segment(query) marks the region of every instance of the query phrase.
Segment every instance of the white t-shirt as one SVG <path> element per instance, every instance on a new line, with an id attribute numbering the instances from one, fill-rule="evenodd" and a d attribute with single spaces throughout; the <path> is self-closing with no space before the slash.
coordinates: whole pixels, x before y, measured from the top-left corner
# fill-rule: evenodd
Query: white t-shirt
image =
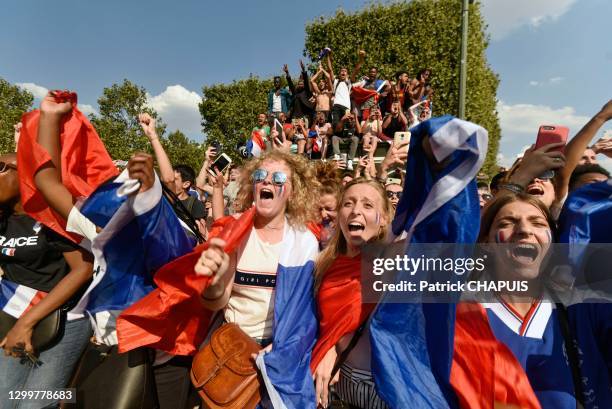
<path id="1" fill-rule="evenodd" d="M 274 306 L 274 299 L 277 271 L 282 241 L 276 244 L 270 244 L 261 240 L 253 227 L 246 242 L 238 248 L 237 257 L 237 266 L 229 302 L 224 311 L 224 317 L 227 322 L 235 323 L 252 338 L 271 338 L 273 330 Z"/>
<path id="2" fill-rule="evenodd" d="M 281 96 L 276 94 L 276 91 L 273 95 L 272 113 L 273 112 L 281 112 L 282 110 Z"/>
<path id="3" fill-rule="evenodd" d="M 340 105 L 349 109 L 351 105 L 350 98 L 350 91 L 351 85 L 349 81 L 341 81 L 335 78 L 334 83 L 335 96 L 334 103 L 336 105 Z"/>

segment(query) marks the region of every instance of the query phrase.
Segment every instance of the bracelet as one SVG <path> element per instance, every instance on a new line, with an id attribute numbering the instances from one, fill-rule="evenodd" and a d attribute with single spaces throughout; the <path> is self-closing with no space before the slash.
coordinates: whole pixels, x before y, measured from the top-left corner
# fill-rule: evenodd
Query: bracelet
<path id="1" fill-rule="evenodd" d="M 512 192 L 516 194 L 518 194 L 524 192 L 524 187 L 520 185 L 513 183 L 506 183 L 502 184 L 499 184 L 498 187 L 500 189 L 504 189 Z"/>

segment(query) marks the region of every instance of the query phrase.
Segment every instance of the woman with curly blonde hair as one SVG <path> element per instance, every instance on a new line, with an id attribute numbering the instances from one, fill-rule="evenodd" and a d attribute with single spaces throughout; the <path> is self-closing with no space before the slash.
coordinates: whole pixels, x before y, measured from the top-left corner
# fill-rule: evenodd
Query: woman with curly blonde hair
<path id="1" fill-rule="evenodd" d="M 314 261 L 318 253 L 318 241 L 306 225 L 316 219 L 319 186 L 314 169 L 303 157 L 278 150 L 274 150 L 247 163 L 243 168 L 242 185 L 237 198 L 243 212 L 237 220 L 229 220 L 229 231 L 244 231 L 239 238 L 226 241 L 218 237 L 210 239 L 208 247 L 201 255 L 195 267 L 196 274 L 213 277 L 202 293 L 202 303 L 210 311 L 220 311 L 224 323 L 233 323 L 264 348 L 257 358 L 256 362 L 265 385 L 268 396 L 276 407 L 314 407 L 314 389 L 309 369 L 310 355 L 317 334 L 313 289 Z"/>

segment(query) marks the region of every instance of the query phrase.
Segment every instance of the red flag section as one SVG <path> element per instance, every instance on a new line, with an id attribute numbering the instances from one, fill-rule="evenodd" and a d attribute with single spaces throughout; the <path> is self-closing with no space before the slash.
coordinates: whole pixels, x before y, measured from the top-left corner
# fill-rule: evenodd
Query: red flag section
<path id="1" fill-rule="evenodd" d="M 311 362 L 311 370 L 314 371 L 327 352 L 346 334 L 356 331 L 363 322 L 369 315 L 376 304 L 363 304 L 361 297 L 361 255 L 355 257 L 339 256 L 333 263 L 325 274 L 319 289 L 317 297 L 319 313 L 319 338 L 313 350 Z"/>
<path id="2" fill-rule="evenodd" d="M 209 246 L 205 243 L 195 248 L 193 252 L 179 258 L 164 266 L 155 274 L 154 281 L 158 287 L 142 299 L 125 310 L 117 319 L 117 330 L 120 352 L 124 352 L 143 346 L 147 346 L 165 351 L 175 355 L 189 355 L 195 353 L 206 336 L 213 313 L 205 309 L 200 300 L 201 295 L 210 283 L 210 277 L 199 276 L 194 273 L 194 267 L 202 252 Z M 255 212 L 255 208 L 251 208 L 237 219 L 231 216 L 225 217 L 215 222 L 209 237 L 219 237 L 226 242 L 225 253 L 232 254 L 252 229 Z"/>
<path id="3" fill-rule="evenodd" d="M 117 176 L 118 172 L 97 133 L 85 116 L 80 112 L 76 106 L 77 97 L 75 93 L 65 92 L 55 92 L 56 102 L 64 102 L 69 101 L 73 103 L 73 110 L 62 119 L 60 134 L 61 158 L 61 174 L 63 183 L 74 197 L 87 197 L 101 184 L 110 179 Z M 49 207 L 41 193 L 37 189 L 34 182 L 34 176 L 39 169 L 51 160 L 48 153 L 37 141 L 38 127 L 40 115 L 39 109 L 23 114 L 22 121 L 22 129 L 17 152 L 20 182 L 21 199 L 25 211 L 32 217 L 58 233 L 74 241 L 81 241 L 78 236 L 65 232 L 66 221 Z"/>
<path id="4" fill-rule="evenodd" d="M 450 379 L 460 404 L 461 408 L 482 409 L 489 409 L 495 407 L 530 409 L 541 409 L 539 402 L 532 389 L 527 376 L 522 367 L 508 347 L 496 339 L 489 325 L 487 315 L 483 307 L 476 303 L 459 303 L 457 309 L 455 331 L 454 353 Z"/>

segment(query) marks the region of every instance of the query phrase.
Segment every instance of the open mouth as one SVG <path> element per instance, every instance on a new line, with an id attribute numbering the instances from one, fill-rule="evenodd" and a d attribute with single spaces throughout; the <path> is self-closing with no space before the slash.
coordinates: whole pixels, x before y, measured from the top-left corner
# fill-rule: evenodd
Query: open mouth
<path id="1" fill-rule="evenodd" d="M 527 187 L 527 192 L 528 194 L 537 196 L 542 195 L 544 194 L 544 190 L 541 185 L 537 184 L 532 184 Z"/>
<path id="2" fill-rule="evenodd" d="M 513 247 L 511 251 L 513 256 L 517 261 L 525 263 L 530 263 L 534 261 L 538 256 L 539 252 L 538 248 L 534 244 L 524 243 L 520 243 Z"/>
<path id="3" fill-rule="evenodd" d="M 274 194 L 272 190 L 267 188 L 262 188 L 260 191 L 260 199 L 265 200 L 270 199 L 270 200 L 274 199 Z"/>
<path id="4" fill-rule="evenodd" d="M 359 232 L 364 230 L 365 228 L 366 227 L 362 224 L 357 222 L 350 222 L 348 226 L 350 232 Z"/>

